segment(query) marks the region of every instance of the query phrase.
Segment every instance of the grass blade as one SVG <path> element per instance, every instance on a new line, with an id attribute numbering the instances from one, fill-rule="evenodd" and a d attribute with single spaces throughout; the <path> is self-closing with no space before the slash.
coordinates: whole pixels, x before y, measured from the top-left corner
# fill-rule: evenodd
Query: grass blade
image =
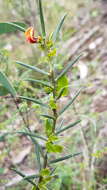
<path id="1" fill-rule="evenodd" d="M 39 9 L 40 19 L 42 34 L 43 38 L 46 36 L 45 27 L 44 17 L 43 13 L 42 2 L 41 0 L 38 0 L 39 5 Z"/>
<path id="2" fill-rule="evenodd" d="M 34 66 L 32 66 L 28 64 L 23 63 L 18 61 L 16 61 L 16 64 L 18 64 L 32 70 L 40 73 L 45 75 L 49 75 L 50 74 L 46 72 L 41 69 L 38 68 Z"/>
<path id="3" fill-rule="evenodd" d="M 57 98 L 57 100 L 61 98 L 62 95 L 66 88 L 67 87 L 65 87 L 61 89 Z"/>
<path id="4" fill-rule="evenodd" d="M 23 79 L 26 81 L 35 82 L 39 84 L 41 84 L 50 88 L 52 88 L 50 84 L 47 82 L 41 80 L 29 79 Z"/>
<path id="5" fill-rule="evenodd" d="M 81 88 L 76 94 L 67 104 L 68 105 L 65 105 L 63 109 L 59 112 L 59 116 L 60 115 L 69 108 L 69 106 L 73 103 L 80 93 L 81 92 Z"/>
<path id="6" fill-rule="evenodd" d="M 3 34 L 17 31 L 18 30 L 24 32 L 25 32 L 26 29 L 25 28 L 26 25 L 24 23 L 16 22 L 6 22 L 4 23 L 0 23 L 0 35 Z"/>
<path id="7" fill-rule="evenodd" d="M 50 161 L 50 164 L 56 163 L 62 161 L 69 159 L 78 155 L 82 153 L 83 152 L 79 152 L 81 153 L 71 154 L 67 156 L 63 157 Z"/>
<path id="8" fill-rule="evenodd" d="M 35 140 L 34 139 L 35 147 L 35 152 L 38 164 L 39 170 L 41 170 L 41 162 L 40 158 L 41 148 L 37 141 Z"/>
<path id="9" fill-rule="evenodd" d="M 69 68 L 70 70 L 74 64 L 79 60 L 82 55 L 80 55 L 74 60 L 70 62 L 72 63 L 67 64 L 67 66 L 65 68 L 59 75 L 56 79 L 56 81 L 59 79 L 68 72 Z"/>
<path id="10" fill-rule="evenodd" d="M 73 127 L 82 121 L 80 120 L 77 121 L 68 125 L 56 132 L 56 136 L 57 135 L 67 130 L 68 129 L 72 128 Z"/>
<path id="11" fill-rule="evenodd" d="M 10 169 L 16 172 L 16 173 L 22 177 L 23 177 L 23 179 L 27 176 L 21 172 L 20 171 L 13 168 Z M 36 186 L 36 185 L 33 181 L 29 179 L 24 179 L 33 185 Z"/>
<path id="12" fill-rule="evenodd" d="M 43 114 L 40 116 L 50 119 L 55 120 L 55 118 L 49 115 Z"/>
<path id="13" fill-rule="evenodd" d="M 14 96 L 16 96 L 16 91 L 15 90 L 12 86 L 10 82 L 7 78 L 5 74 L 0 71 L 0 82 L 7 91 Z"/>
<path id="14" fill-rule="evenodd" d="M 42 140 L 47 141 L 47 139 L 46 138 L 39 135 L 34 134 L 34 133 L 27 132 L 17 131 L 19 132 L 15 132 L 13 133 L 23 134 L 24 135 L 33 137 L 38 138 Z"/>
<path id="15" fill-rule="evenodd" d="M 24 180 L 32 179 L 39 178 L 39 175 L 29 175 L 31 176 L 27 176 L 22 179 Z"/>
<path id="16" fill-rule="evenodd" d="M 26 97 L 24 96 L 19 96 L 19 98 L 29 101 L 33 102 L 44 107 L 47 107 L 48 109 L 48 106 L 40 101 L 33 98 Z"/>
<path id="17" fill-rule="evenodd" d="M 37 161 L 38 162 L 39 170 L 41 170 L 41 164 L 40 157 L 40 153 L 43 157 L 44 156 L 43 153 L 42 149 L 38 142 L 31 136 L 30 137 L 30 138 L 32 142 L 35 146 L 35 153 Z M 31 130 L 28 128 L 29 133 L 31 133 Z"/>
<path id="18" fill-rule="evenodd" d="M 55 31 L 54 32 L 52 37 L 54 42 L 56 41 L 59 35 L 59 33 L 61 29 L 65 19 L 67 15 L 66 13 L 61 19 L 58 25 L 57 26 Z"/>

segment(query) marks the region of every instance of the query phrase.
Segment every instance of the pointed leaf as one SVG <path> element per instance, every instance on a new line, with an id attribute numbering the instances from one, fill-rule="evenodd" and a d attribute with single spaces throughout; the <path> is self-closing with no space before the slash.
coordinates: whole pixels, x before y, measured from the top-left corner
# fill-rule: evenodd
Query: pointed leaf
<path id="1" fill-rule="evenodd" d="M 50 174 L 50 175 L 54 175 L 52 174 L 56 171 L 57 167 L 53 168 Z"/>
<path id="2" fill-rule="evenodd" d="M 50 161 L 50 164 L 56 163 L 62 161 L 66 160 L 73 157 L 78 155 L 82 153 L 83 152 L 79 152 L 81 153 L 71 154 L 67 156 L 63 157 Z"/>
<path id="3" fill-rule="evenodd" d="M 41 69 L 37 68 L 37 67 L 26 64 L 18 61 L 16 61 L 16 64 L 18 64 L 32 70 L 40 73 L 45 75 L 49 75 L 50 74 L 46 72 Z"/>
<path id="4" fill-rule="evenodd" d="M 60 99 L 64 92 L 66 88 L 65 87 L 61 89 L 58 96 L 57 95 L 57 100 Z"/>
<path id="5" fill-rule="evenodd" d="M 45 37 L 46 36 L 45 27 L 44 17 L 43 13 L 42 2 L 41 0 L 38 0 L 39 5 L 39 9 L 40 19 L 41 24 L 42 36 Z"/>
<path id="6" fill-rule="evenodd" d="M 7 78 L 5 74 L 0 71 L 0 82 L 7 91 L 14 96 L 16 96 L 16 91 L 15 90 L 12 86 L 10 82 Z"/>
<path id="7" fill-rule="evenodd" d="M 40 152 L 43 157 L 44 157 L 43 151 L 41 147 L 37 141 L 31 136 L 30 137 L 30 138 L 32 142 L 35 146 L 35 155 L 38 163 L 39 169 L 40 171 L 41 169 L 41 165 L 40 156 Z M 29 129 L 28 127 L 26 131 L 30 131 L 28 132 L 31 133 L 30 127 Z"/>
<path id="8" fill-rule="evenodd" d="M 27 176 L 22 179 L 24 180 L 32 179 L 39 178 L 39 175 L 29 175 L 31 176 Z"/>
<path id="9" fill-rule="evenodd" d="M 68 79 L 66 75 L 64 75 L 58 79 L 57 82 L 57 86 L 56 91 L 58 95 L 62 89 L 65 88 L 63 91 L 64 92 L 60 95 L 65 96 L 67 96 L 69 91 L 68 89 L 68 85 L 69 85 Z"/>
<path id="10" fill-rule="evenodd" d="M 41 162 L 40 158 L 41 148 L 37 141 L 35 139 L 35 152 L 36 156 L 39 169 L 40 171 L 41 169 Z"/>
<path id="11" fill-rule="evenodd" d="M 18 30 L 24 32 L 25 32 L 25 24 L 24 23 L 14 22 L 7 22 L 3 23 L 0 23 L 0 34 L 6 34 L 4 33 L 14 32 Z"/>
<path id="12" fill-rule="evenodd" d="M 46 138 L 39 135 L 37 135 L 34 133 L 27 132 L 19 131 L 17 132 L 13 132 L 16 133 L 23 134 L 24 135 L 33 137 L 41 139 L 45 141 L 47 141 L 47 139 Z"/>
<path id="13" fill-rule="evenodd" d="M 63 151 L 63 147 L 59 145 L 51 143 L 52 142 L 47 142 L 46 144 L 46 148 L 48 153 L 61 153 Z"/>
<path id="14" fill-rule="evenodd" d="M 23 177 L 23 179 L 27 176 L 18 170 L 13 168 L 10 169 L 16 172 L 16 173 L 22 177 Z M 36 185 L 32 180 L 28 179 L 25 180 L 27 181 L 33 185 Z"/>
<path id="15" fill-rule="evenodd" d="M 76 94 L 67 104 L 68 105 L 65 105 L 63 109 L 59 112 L 59 116 L 60 115 L 69 108 L 69 106 L 73 103 L 80 93 L 81 92 L 81 88 Z"/>
<path id="16" fill-rule="evenodd" d="M 61 19 L 58 25 L 57 26 L 55 31 L 54 32 L 52 37 L 54 42 L 56 41 L 59 35 L 59 33 L 61 29 L 65 19 L 67 15 L 66 13 Z"/>
<path id="17" fill-rule="evenodd" d="M 40 116 L 50 119 L 55 120 L 55 118 L 49 115 L 44 114 L 40 115 Z"/>
<path id="18" fill-rule="evenodd" d="M 52 133 L 53 131 L 53 124 L 52 120 L 48 119 L 46 119 L 45 124 L 45 132 L 48 138 Z"/>
<path id="19" fill-rule="evenodd" d="M 77 121 L 66 126 L 56 132 L 56 136 L 57 135 L 67 130 L 68 129 L 69 129 L 73 127 L 82 121 L 80 120 Z"/>
<path id="20" fill-rule="evenodd" d="M 19 96 L 19 98 L 29 101 L 33 102 L 44 107 L 48 107 L 48 106 L 40 101 L 33 98 L 23 96 Z"/>
<path id="21" fill-rule="evenodd" d="M 39 84 L 41 84 L 50 88 L 52 88 L 50 84 L 47 82 L 39 80 L 31 79 L 25 79 L 25 81 L 35 82 Z"/>
<path id="22" fill-rule="evenodd" d="M 79 55 L 76 59 L 72 61 L 68 64 L 67 65 L 65 68 L 59 75 L 56 79 L 56 81 L 59 79 L 68 72 L 69 68 L 70 70 L 74 64 L 79 60 L 82 55 Z"/>

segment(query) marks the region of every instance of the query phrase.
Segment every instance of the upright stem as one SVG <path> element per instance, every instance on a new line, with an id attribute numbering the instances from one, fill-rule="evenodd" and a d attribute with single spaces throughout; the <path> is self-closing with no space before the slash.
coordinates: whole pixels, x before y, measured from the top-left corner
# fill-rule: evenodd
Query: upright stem
<path id="1" fill-rule="evenodd" d="M 54 74 L 54 70 L 53 67 L 51 73 L 53 88 L 54 86 L 53 91 L 53 96 L 54 102 L 56 105 L 56 83 Z M 55 119 L 54 118 L 53 129 L 53 133 L 55 130 L 57 118 L 57 109 L 53 109 L 52 112 L 53 110 L 53 115 Z"/>

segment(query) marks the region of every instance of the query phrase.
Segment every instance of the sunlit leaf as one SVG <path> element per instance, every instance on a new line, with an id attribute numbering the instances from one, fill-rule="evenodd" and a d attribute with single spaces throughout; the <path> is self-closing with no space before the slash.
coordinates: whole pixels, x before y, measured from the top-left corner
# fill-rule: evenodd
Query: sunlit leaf
<path id="1" fill-rule="evenodd" d="M 51 143 L 52 142 L 47 142 L 46 144 L 46 148 L 49 153 L 61 153 L 63 151 L 63 147 L 59 145 Z"/>
<path id="2" fill-rule="evenodd" d="M 68 87 L 69 83 L 68 85 L 68 79 L 66 75 L 64 75 L 58 79 L 57 82 L 57 87 L 56 90 L 58 95 L 59 93 L 58 97 L 65 96 L 69 95 L 68 94 Z M 62 89 L 63 89 L 63 90 L 62 91 Z"/>
<path id="3" fill-rule="evenodd" d="M 45 132 L 48 137 L 52 134 L 53 128 L 53 123 L 50 119 L 46 119 L 45 124 Z"/>
<path id="4" fill-rule="evenodd" d="M 35 186 L 33 186 L 31 190 L 37 190 L 37 187 Z"/>
<path id="5" fill-rule="evenodd" d="M 57 105 L 52 95 L 50 98 L 49 105 L 51 108 L 52 109 L 56 109 L 57 107 Z"/>
<path id="6" fill-rule="evenodd" d="M 51 171 L 47 168 L 43 169 L 42 169 L 40 173 L 40 175 L 44 177 L 45 176 L 49 176 L 50 172 Z"/>

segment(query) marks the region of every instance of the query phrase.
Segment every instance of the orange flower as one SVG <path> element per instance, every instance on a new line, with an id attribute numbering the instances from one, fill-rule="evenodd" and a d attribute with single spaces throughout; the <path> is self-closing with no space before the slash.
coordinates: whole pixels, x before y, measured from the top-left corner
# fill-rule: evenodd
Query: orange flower
<path id="1" fill-rule="evenodd" d="M 25 32 L 26 40 L 30 43 L 39 43 L 40 42 L 42 38 L 40 36 L 36 37 L 34 37 L 34 29 L 35 28 L 32 27 L 28 28 Z"/>

